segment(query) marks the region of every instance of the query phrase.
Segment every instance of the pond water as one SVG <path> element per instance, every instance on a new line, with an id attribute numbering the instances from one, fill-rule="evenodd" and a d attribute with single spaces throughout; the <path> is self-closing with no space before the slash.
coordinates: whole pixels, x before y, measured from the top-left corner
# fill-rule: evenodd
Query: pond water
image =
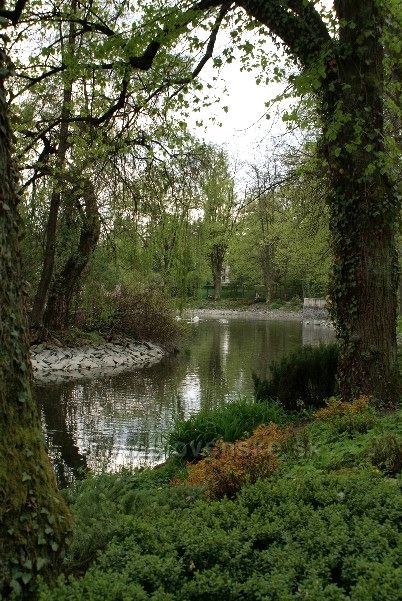
<path id="1" fill-rule="evenodd" d="M 178 355 L 165 358 L 159 365 L 110 377 L 98 377 L 92 380 L 35 386 L 35 394 L 39 405 L 47 443 L 60 483 L 64 485 L 88 469 L 94 472 L 103 470 L 114 471 L 124 466 L 129 467 L 156 463 L 163 460 L 166 436 L 177 418 L 186 418 L 202 408 L 213 408 L 237 398 L 253 395 L 252 372 L 260 376 L 268 376 L 268 362 L 303 344 L 330 340 L 334 336 L 330 329 L 294 321 L 271 321 L 251 319 L 207 319 L 191 325 L 191 334 Z"/>

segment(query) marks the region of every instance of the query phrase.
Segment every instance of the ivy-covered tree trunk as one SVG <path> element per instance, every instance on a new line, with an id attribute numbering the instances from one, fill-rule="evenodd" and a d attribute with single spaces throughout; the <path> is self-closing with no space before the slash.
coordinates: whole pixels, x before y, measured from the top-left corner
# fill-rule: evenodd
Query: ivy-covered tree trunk
<path id="1" fill-rule="evenodd" d="M 214 245 L 210 254 L 211 267 L 213 279 L 213 283 L 214 289 L 213 296 L 214 300 L 219 300 L 221 296 L 222 286 L 222 279 L 223 263 L 226 251 L 226 245 L 218 244 Z"/>
<path id="2" fill-rule="evenodd" d="M 65 538 L 70 526 L 70 518 L 65 504 L 57 488 L 53 470 L 47 455 L 37 409 L 31 395 L 31 373 L 27 332 L 27 323 L 24 305 L 24 285 L 19 247 L 20 225 L 18 215 L 18 201 L 16 190 L 18 176 L 11 157 L 11 138 L 4 84 L 4 76 L 8 68 L 7 57 L 4 50 L 0 48 L 0 68 L 2 76 L 0 80 L 0 312 L 0 597 L 8 595 L 13 590 L 18 593 L 24 591 L 27 597 L 32 598 L 28 592 L 32 586 L 38 573 L 47 576 L 56 571 L 63 551 Z"/>
<path id="3" fill-rule="evenodd" d="M 327 78 L 323 85 L 323 99 L 322 112 L 324 124 L 323 148 L 328 162 L 332 191 L 330 200 L 331 226 L 334 255 L 334 268 L 332 288 L 332 313 L 335 320 L 341 351 L 339 374 L 340 392 L 346 399 L 359 394 L 368 394 L 383 403 L 397 402 L 397 385 L 398 377 L 396 335 L 398 264 L 395 240 L 395 227 L 399 205 L 396 190 L 390 178 L 384 150 L 384 91 L 383 50 L 381 42 L 382 17 L 377 9 L 378 3 L 370 0 L 354 0 L 337 2 L 338 17 L 341 24 L 339 52 L 328 60 Z"/>
<path id="4" fill-rule="evenodd" d="M 79 190 L 79 195 L 83 198 L 85 209 L 81 211 L 82 222 L 80 236 L 77 248 L 73 251 L 61 271 L 56 277 L 49 292 L 49 296 L 44 318 L 44 324 L 47 328 L 62 329 L 68 325 L 69 316 L 72 299 L 79 286 L 80 278 L 90 259 L 98 243 L 100 232 L 100 220 L 94 187 L 89 178 L 85 177 Z"/>

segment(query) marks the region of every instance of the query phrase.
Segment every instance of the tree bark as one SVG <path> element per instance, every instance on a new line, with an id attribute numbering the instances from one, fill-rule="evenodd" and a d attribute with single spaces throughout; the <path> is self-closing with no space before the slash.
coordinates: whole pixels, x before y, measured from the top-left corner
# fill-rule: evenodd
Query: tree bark
<path id="1" fill-rule="evenodd" d="M 263 23 L 284 42 L 290 52 L 315 79 L 315 92 L 320 102 L 323 127 L 322 151 L 329 168 L 331 187 L 330 208 L 334 258 L 332 294 L 332 310 L 340 346 L 339 379 L 341 393 L 346 399 L 364 393 L 382 403 L 394 404 L 398 401 L 400 383 L 397 362 L 396 329 L 398 266 L 395 242 L 395 229 L 399 215 L 400 204 L 384 151 L 384 83 L 382 38 L 385 4 L 374 0 L 338 0 L 334 2 L 338 24 L 338 37 L 331 38 L 323 20 L 312 3 L 290 0 L 285 3 L 254 0 L 236 0 L 250 16 Z"/>
<path id="2" fill-rule="evenodd" d="M 213 278 L 213 283 L 214 289 L 213 296 L 214 300 L 219 300 L 221 296 L 222 284 L 222 277 L 223 263 L 226 252 L 226 246 L 221 244 L 217 244 L 219 245 L 214 245 L 210 254 L 211 267 Z"/>
<path id="3" fill-rule="evenodd" d="M 93 184 L 88 177 L 85 177 L 79 190 L 80 195 L 84 201 L 85 209 L 82 213 L 82 226 L 78 246 L 71 254 L 60 273 L 56 276 L 49 292 L 48 302 L 44 317 L 44 325 L 51 329 L 63 329 L 68 325 L 69 315 L 72 298 L 79 286 L 79 280 L 97 245 L 100 233 L 100 220 L 96 196 Z"/>
<path id="4" fill-rule="evenodd" d="M 264 284 L 266 289 L 266 303 L 269 304 L 273 300 L 273 296 L 275 287 L 275 278 L 274 257 L 274 253 L 273 244 L 264 244 L 261 250 L 261 265 L 263 273 L 264 280 Z"/>
<path id="5" fill-rule="evenodd" d="M 70 526 L 70 518 L 65 504 L 57 489 L 54 473 L 46 452 L 39 417 L 31 393 L 31 377 L 23 276 L 19 244 L 20 224 L 18 213 L 18 198 L 16 192 L 18 176 L 12 160 L 11 135 L 4 84 L 4 73 L 9 67 L 5 50 L 0 48 L 0 67 L 2 75 L 0 81 L 0 317 L 0 597 L 7 596 L 12 591 L 30 598 L 37 573 L 49 576 L 57 570 L 64 547 L 65 538 Z"/>
<path id="6" fill-rule="evenodd" d="M 339 50 L 328 62 L 327 76 L 323 86 L 322 114 L 324 126 L 322 147 L 328 164 L 332 191 L 330 202 L 331 226 L 334 255 L 334 268 L 332 286 L 332 313 L 335 320 L 341 352 L 338 377 L 342 396 L 349 399 L 359 394 L 367 394 L 382 403 L 396 403 L 398 399 L 398 377 L 396 334 L 398 264 L 395 240 L 395 226 L 399 210 L 398 196 L 384 158 L 384 92 L 383 49 L 381 43 L 382 17 L 374 0 L 342 0 L 337 3 L 338 18 L 341 24 Z"/>

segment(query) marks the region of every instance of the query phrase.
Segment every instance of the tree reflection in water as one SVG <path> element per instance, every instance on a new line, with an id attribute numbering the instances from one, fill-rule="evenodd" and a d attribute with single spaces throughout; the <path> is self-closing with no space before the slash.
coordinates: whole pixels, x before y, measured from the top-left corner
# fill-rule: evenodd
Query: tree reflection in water
<path id="1" fill-rule="evenodd" d="M 142 464 L 152 464 L 163 460 L 166 435 L 176 420 L 187 417 L 201 408 L 214 407 L 242 396 L 252 396 L 252 371 L 266 378 L 269 362 L 302 344 L 303 339 L 312 343 L 333 338 L 333 333 L 328 329 L 305 326 L 296 321 L 284 322 L 234 319 L 225 321 L 207 320 L 193 324 L 192 336 L 185 344 L 185 349 L 177 356 L 165 358 L 160 364 L 141 370 L 87 381 L 36 386 L 36 395 L 49 448 L 61 486 L 63 486 L 89 469 L 96 472 L 102 470 L 115 471 L 123 466 L 130 467 Z"/>

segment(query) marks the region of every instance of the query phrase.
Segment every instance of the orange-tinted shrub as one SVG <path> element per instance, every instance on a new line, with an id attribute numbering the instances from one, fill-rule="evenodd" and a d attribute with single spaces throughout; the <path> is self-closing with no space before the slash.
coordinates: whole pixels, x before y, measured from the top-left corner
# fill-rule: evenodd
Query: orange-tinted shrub
<path id="1" fill-rule="evenodd" d="M 194 485 L 202 485 L 206 487 L 206 495 L 212 498 L 218 498 L 225 495 L 232 496 L 246 483 L 254 483 L 259 479 L 271 475 L 278 467 L 279 461 L 276 451 L 284 444 L 291 434 L 291 427 L 281 428 L 274 424 L 258 427 L 251 437 L 231 443 L 219 441 L 208 456 L 197 463 L 188 465 L 187 483 Z"/>
<path id="2" fill-rule="evenodd" d="M 329 419 L 336 416 L 349 415 L 354 415 L 361 412 L 369 407 L 369 397 L 365 396 L 361 396 L 351 402 L 347 402 L 334 398 L 330 399 L 326 407 L 318 410 L 314 414 L 314 418 L 321 420 Z"/>
<path id="3" fill-rule="evenodd" d="M 347 402 L 335 399 L 333 399 L 329 402 L 328 406 L 314 413 L 316 419 L 327 421 L 338 433 L 347 433 L 351 435 L 368 431 L 374 425 L 376 418 L 376 411 L 369 401 L 369 397 L 365 396 L 361 396 L 351 402 Z"/>

